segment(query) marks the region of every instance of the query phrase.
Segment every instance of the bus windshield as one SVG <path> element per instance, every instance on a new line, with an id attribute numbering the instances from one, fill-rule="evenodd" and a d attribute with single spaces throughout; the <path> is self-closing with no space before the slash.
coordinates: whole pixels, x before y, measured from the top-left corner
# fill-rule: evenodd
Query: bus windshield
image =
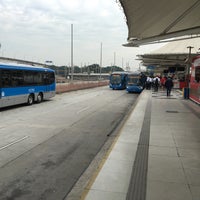
<path id="1" fill-rule="evenodd" d="M 114 84 L 120 84 L 121 82 L 121 75 L 119 74 L 115 74 L 111 75 L 111 83 Z"/>
<path id="2" fill-rule="evenodd" d="M 134 85 L 132 84 L 136 85 L 135 84 L 139 85 L 140 83 L 140 77 L 139 76 L 129 75 L 128 76 L 128 85 Z"/>

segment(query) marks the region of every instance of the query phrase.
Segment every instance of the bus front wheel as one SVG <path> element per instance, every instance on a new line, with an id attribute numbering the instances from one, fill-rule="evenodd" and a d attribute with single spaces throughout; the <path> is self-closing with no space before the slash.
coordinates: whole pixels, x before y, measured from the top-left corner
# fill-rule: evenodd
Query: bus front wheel
<path id="1" fill-rule="evenodd" d="M 43 97 L 42 93 L 39 93 L 37 97 L 37 103 L 41 103 L 43 99 Z"/>
<path id="2" fill-rule="evenodd" d="M 31 93 L 28 97 L 27 103 L 28 105 L 32 105 L 34 100 L 34 98 L 32 94 Z"/>

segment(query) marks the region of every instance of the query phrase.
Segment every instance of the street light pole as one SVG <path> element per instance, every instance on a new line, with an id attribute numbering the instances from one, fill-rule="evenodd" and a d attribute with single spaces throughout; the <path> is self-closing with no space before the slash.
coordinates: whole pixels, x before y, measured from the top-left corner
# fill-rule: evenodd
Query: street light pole
<path id="1" fill-rule="evenodd" d="M 114 70 L 113 71 L 115 70 L 116 60 L 116 52 L 114 52 L 114 67 L 113 65 Z"/>
<path id="2" fill-rule="evenodd" d="M 187 86 L 189 89 L 189 78 L 190 70 L 191 60 L 190 62 L 191 58 L 191 49 L 195 47 L 190 46 L 186 47 L 189 49 L 188 57 L 188 61 L 187 65 L 188 63 L 187 70 Z"/>
<path id="3" fill-rule="evenodd" d="M 73 61 L 73 24 L 71 24 L 71 80 L 73 81 L 74 70 Z"/>
<path id="4" fill-rule="evenodd" d="M 101 75 L 102 61 L 102 43 L 101 41 L 100 52 L 100 78 L 101 80 Z"/>
<path id="5" fill-rule="evenodd" d="M 190 90 L 189 92 L 190 88 L 189 90 L 189 84 L 190 78 L 189 77 L 190 73 L 190 69 L 191 61 L 190 62 L 191 58 L 190 59 L 191 55 L 191 49 L 195 47 L 189 46 L 187 47 L 189 50 L 187 64 L 187 71 L 185 75 L 186 83 L 186 88 L 184 88 L 184 97 L 185 99 L 189 99 L 189 94 Z"/>

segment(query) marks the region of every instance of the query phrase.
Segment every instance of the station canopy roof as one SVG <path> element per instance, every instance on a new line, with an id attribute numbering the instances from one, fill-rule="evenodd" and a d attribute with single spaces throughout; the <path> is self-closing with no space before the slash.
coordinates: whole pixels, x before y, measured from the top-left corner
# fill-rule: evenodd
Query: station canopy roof
<path id="1" fill-rule="evenodd" d="M 200 37 L 200 0 L 118 0 L 123 8 L 126 17 L 128 28 L 128 44 L 123 45 L 132 47 L 139 46 L 145 44 L 149 44 L 169 39 L 175 40 L 180 38 L 178 37 L 182 37 L 181 39 L 191 37 Z"/>
<path id="2" fill-rule="evenodd" d="M 182 40 L 170 42 L 158 49 L 147 54 L 139 55 L 138 56 L 138 60 L 141 60 L 142 65 L 145 66 L 153 66 L 157 68 L 157 71 L 162 71 L 162 70 L 172 66 L 181 66 L 186 67 L 186 66 L 188 62 L 189 54 L 190 54 L 190 62 L 192 58 L 193 57 L 199 55 L 200 51 L 199 46 L 200 48 L 200 38 L 194 38 L 192 39 Z M 190 52 L 189 47 L 192 47 Z"/>

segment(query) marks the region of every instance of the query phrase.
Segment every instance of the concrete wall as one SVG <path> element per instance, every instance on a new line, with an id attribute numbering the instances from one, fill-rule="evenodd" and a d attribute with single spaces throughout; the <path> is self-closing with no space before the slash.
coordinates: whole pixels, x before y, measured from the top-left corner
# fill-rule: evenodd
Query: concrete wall
<path id="1" fill-rule="evenodd" d="M 109 84 L 109 81 L 107 80 L 105 81 L 82 81 L 78 82 L 64 83 L 57 83 L 56 88 L 56 93 L 60 93 L 72 91 L 77 90 L 91 88 L 103 86 L 105 86 Z"/>

